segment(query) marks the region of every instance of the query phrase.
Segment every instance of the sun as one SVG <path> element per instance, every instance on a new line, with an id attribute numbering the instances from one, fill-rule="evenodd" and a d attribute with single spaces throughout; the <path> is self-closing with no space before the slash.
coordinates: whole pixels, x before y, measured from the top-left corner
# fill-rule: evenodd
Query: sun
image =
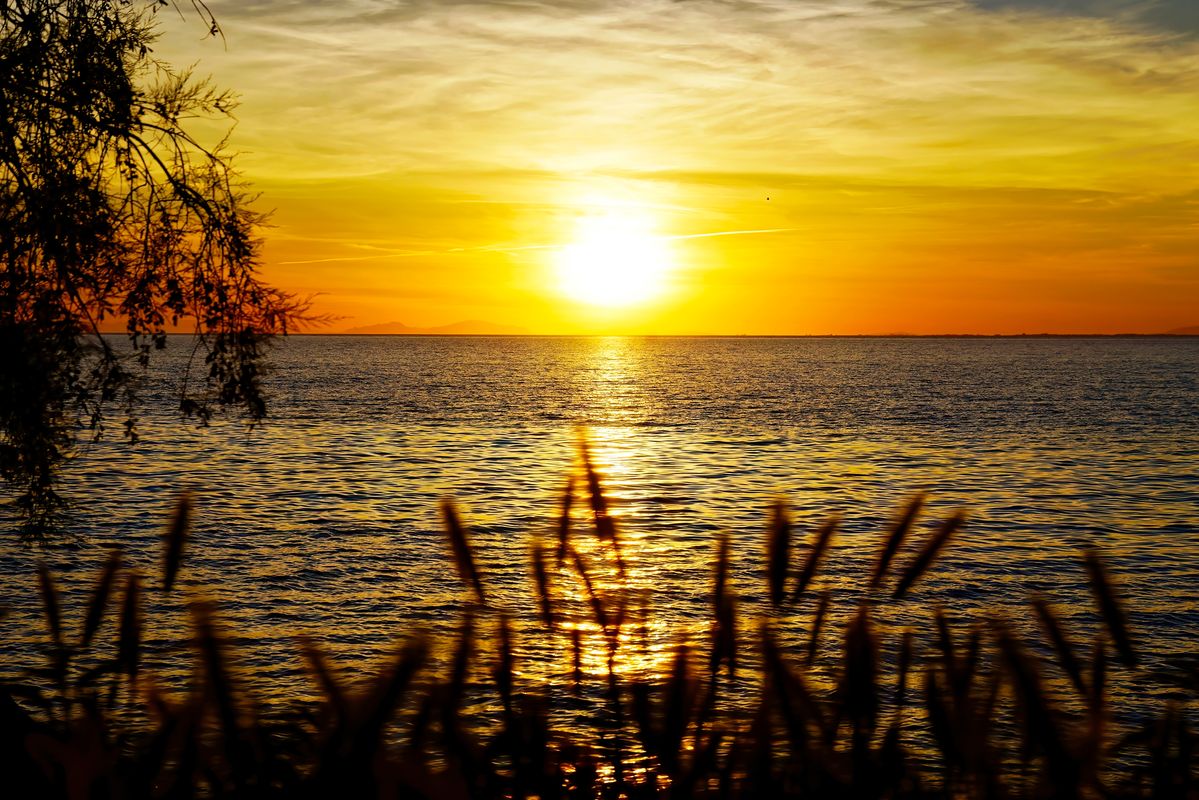
<path id="1" fill-rule="evenodd" d="M 673 268 L 673 256 L 668 239 L 655 234 L 649 219 L 624 208 L 584 217 L 579 222 L 573 241 L 556 252 L 555 265 L 561 291 L 566 297 L 591 305 L 612 308 L 634 306 L 656 298 L 665 290 L 668 277 Z"/>

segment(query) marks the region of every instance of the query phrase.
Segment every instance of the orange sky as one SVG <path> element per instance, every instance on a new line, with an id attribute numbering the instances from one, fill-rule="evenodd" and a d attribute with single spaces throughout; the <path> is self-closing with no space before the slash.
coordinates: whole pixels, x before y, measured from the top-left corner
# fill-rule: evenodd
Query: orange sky
<path id="1" fill-rule="evenodd" d="M 422 327 L 478 319 L 539 333 L 822 334 L 883 333 L 1156 332 L 1199 322 L 1199 5 L 1188 0 L 873 0 L 509 3 L 355 1 L 337 4 L 293 2 L 212 3 L 227 41 L 205 39 L 198 24 L 165 15 L 158 55 L 175 64 L 191 63 L 243 96 L 232 140 L 243 171 L 275 213 L 265 246 L 267 278 L 299 293 L 317 293 L 316 311 L 340 316 L 331 331 L 395 321 Z M 564 271 L 604 270 L 571 289 Z M 653 291 L 624 286 L 653 272 Z M 597 307 L 586 294 L 598 286 L 611 304 Z"/>

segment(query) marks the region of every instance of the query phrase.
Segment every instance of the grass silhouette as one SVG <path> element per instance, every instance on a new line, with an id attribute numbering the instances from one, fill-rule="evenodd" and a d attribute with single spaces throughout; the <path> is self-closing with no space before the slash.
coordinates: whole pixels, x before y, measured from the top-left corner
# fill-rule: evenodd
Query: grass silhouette
<path id="1" fill-rule="evenodd" d="M 787 651 L 770 621 L 745 620 L 730 580 L 729 538 L 715 541 L 710 636 L 675 645 L 669 667 L 656 677 L 624 675 L 617 666 L 621 648 L 633 647 L 638 623 L 644 645 L 649 601 L 627 588 L 618 525 L 584 446 L 581 475 L 567 482 L 551 545 L 534 543 L 529 566 L 538 631 L 573 662 L 572 682 L 519 680 L 517 636 L 505 611 L 493 606 L 464 521 L 448 500 L 442 507 L 449 553 L 467 592 L 462 621 L 446 665 L 435 666 L 430 642 L 418 636 L 397 644 L 389 662 L 361 687 L 344 686 L 314 641 L 297 642 L 321 699 L 266 711 L 238 681 L 234 653 L 212 604 L 192 601 L 189 643 L 196 659 L 185 699 L 171 699 L 141 667 L 143 583 L 115 552 L 102 566 L 77 637 L 67 630 L 53 575 L 40 569 L 38 579 L 47 627 L 46 664 L 28 667 L 27 680 L 0 685 L 0 768 L 15 797 L 195 798 L 542 798 L 838 797 L 873 798 L 1199 797 L 1195 738 L 1183 713 L 1173 706 L 1127 731 L 1112 726 L 1120 702 L 1107 691 L 1111 669 L 1148 683 L 1157 676 L 1142 673 L 1123 604 L 1099 552 L 1087 550 L 1081 558 L 1103 627 L 1095 631 L 1069 630 L 1041 597 L 1029 602 L 1045 640 L 1027 643 L 1000 618 L 962 632 L 939 607 L 926 607 L 935 647 L 921 654 L 909 629 L 892 642 L 873 619 L 878 604 L 920 604 L 918 586 L 966 519 L 954 512 L 902 563 L 902 544 L 914 535 L 925 497 L 912 497 L 883 536 L 875 563 L 862 574 L 869 589 L 841 631 L 830 630 L 835 594 L 817 582 L 840 520 L 832 516 L 812 533 L 806 557 L 798 564 L 793 526 L 781 501 L 771 508 L 763 546 L 765 583 L 760 589 L 772 609 L 797 614 L 810 605 L 807 643 Z M 584 673 L 581 625 L 566 625 L 561 572 L 571 573 L 595 631 L 606 645 L 606 675 Z M 170 592 L 185 563 L 192 500 L 182 496 L 164 534 L 161 592 Z M 550 713 L 591 679 L 604 707 L 590 731 L 563 730 Z M 839 662 L 831 689 L 809 679 L 818 649 L 838 651 Z M 472 693 L 496 710 L 493 723 L 480 724 L 463 710 Z M 590 526 L 571 526 L 575 487 L 585 487 Z M 749 673 L 757 695 L 748 714 L 735 677 Z M 582 536 L 594 536 L 600 550 L 579 548 Z M 1084 659 L 1074 642 L 1094 643 Z M 1056 669 L 1067 679 L 1055 683 L 1044 676 Z M 488 680 L 471 681 L 481 664 Z"/>

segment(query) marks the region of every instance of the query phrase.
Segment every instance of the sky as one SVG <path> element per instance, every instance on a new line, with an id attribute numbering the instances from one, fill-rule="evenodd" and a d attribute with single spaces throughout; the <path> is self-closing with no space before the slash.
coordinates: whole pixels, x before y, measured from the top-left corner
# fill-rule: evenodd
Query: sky
<path id="1" fill-rule="evenodd" d="M 265 235 L 263 274 L 279 286 L 314 298 L 314 310 L 335 317 L 322 331 L 396 322 L 425 327 L 479 319 L 536 333 L 670 334 L 1075 333 L 1155 332 L 1199 324 L 1199 7 L 1194 0 L 599 0 L 476 2 L 369 0 L 211 0 L 225 40 L 209 38 L 198 19 L 163 13 L 157 56 L 211 78 L 241 95 L 232 141 L 241 170 L 275 214 Z"/>

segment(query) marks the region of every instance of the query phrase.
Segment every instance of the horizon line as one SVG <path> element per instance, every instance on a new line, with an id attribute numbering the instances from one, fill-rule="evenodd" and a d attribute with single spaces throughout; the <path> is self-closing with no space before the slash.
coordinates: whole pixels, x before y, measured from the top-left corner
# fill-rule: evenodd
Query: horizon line
<path id="1" fill-rule="evenodd" d="M 935 333 L 927 334 L 905 333 L 803 334 L 739 334 L 727 333 L 693 334 L 613 333 L 449 333 L 443 332 L 365 333 L 303 331 L 274 335 L 280 338 L 307 336 L 426 338 L 592 338 L 759 339 L 928 339 L 960 338 L 964 339 L 1037 338 L 1144 338 L 1199 339 L 1199 333 L 1171 333 L 1165 332 L 1143 333 L 1128 332 L 1112 333 Z M 166 336 L 195 336 L 195 332 L 167 332 Z M 122 335 L 128 332 L 121 331 L 100 331 L 101 335 Z"/>

